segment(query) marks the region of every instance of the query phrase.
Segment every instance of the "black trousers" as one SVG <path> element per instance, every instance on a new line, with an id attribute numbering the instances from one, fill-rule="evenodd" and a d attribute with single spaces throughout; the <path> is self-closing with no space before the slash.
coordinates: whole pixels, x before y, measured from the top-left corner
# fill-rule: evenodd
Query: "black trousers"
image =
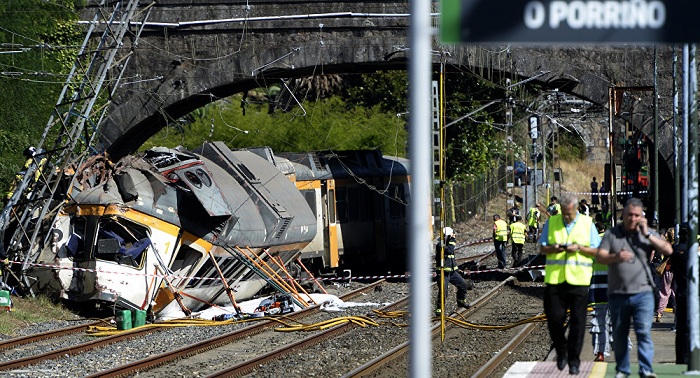
<path id="1" fill-rule="evenodd" d="M 524 244 L 520 244 L 514 243 L 512 245 L 512 252 L 511 250 L 513 260 L 512 265 L 512 266 L 516 266 L 516 265 L 522 258 L 522 253 Z"/>
<path id="2" fill-rule="evenodd" d="M 506 241 L 504 241 L 494 240 L 494 244 L 496 255 L 498 262 L 498 268 L 505 268 L 507 263 L 506 260 L 506 253 L 505 249 L 506 245 Z"/>
<path id="3" fill-rule="evenodd" d="M 457 289 L 456 297 L 458 302 L 464 302 L 466 298 L 466 294 L 468 289 L 468 285 L 464 278 L 457 272 L 449 272 L 445 271 L 444 274 L 444 299 L 447 303 L 447 296 L 449 287 L 449 283 L 450 284 L 454 285 Z M 440 307 L 440 293 L 441 289 L 438 284 L 438 294 L 436 301 L 436 308 Z M 439 284 L 439 275 L 438 277 L 438 282 Z"/>
<path id="4" fill-rule="evenodd" d="M 547 284 L 545 288 L 544 301 L 544 310 L 547 317 L 548 328 L 552 342 L 558 356 L 566 355 L 569 366 L 580 366 L 580 357 L 587 325 L 588 286 L 571 285 L 567 283 L 553 285 Z M 568 324 L 569 331 L 567 339 L 566 330 L 567 309 L 571 312 Z"/>
<path id="5" fill-rule="evenodd" d="M 675 349 L 676 355 L 676 364 L 688 364 L 689 348 L 689 331 L 688 326 L 687 295 L 676 293 L 675 299 L 676 303 L 675 313 L 676 319 Z"/>

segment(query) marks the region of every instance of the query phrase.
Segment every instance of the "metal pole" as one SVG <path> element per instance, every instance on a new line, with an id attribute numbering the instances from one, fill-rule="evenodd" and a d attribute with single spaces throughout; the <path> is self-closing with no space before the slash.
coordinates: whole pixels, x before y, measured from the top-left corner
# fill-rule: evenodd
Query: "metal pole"
<path id="1" fill-rule="evenodd" d="M 672 76 L 673 78 L 673 110 L 672 114 L 673 120 L 673 162 L 675 182 L 675 215 L 674 219 L 675 227 L 675 235 L 677 236 L 679 231 L 679 227 L 681 220 L 680 191 L 680 174 L 678 154 L 679 152 L 678 127 L 678 100 L 677 69 L 678 57 L 676 48 L 674 45 L 673 50 Z"/>
<path id="2" fill-rule="evenodd" d="M 659 143 L 658 136 L 658 103 L 657 80 L 658 73 L 657 56 L 657 50 L 655 45 L 654 50 L 654 60 L 653 83 L 653 94 L 654 98 L 653 105 L 653 136 L 654 140 L 653 157 L 653 185 L 652 189 L 653 193 L 653 220 L 657 227 L 659 218 L 658 213 L 659 207 L 658 184 L 658 161 L 659 157 L 658 150 Z"/>
<path id="3" fill-rule="evenodd" d="M 608 136 L 609 152 L 610 176 L 605 178 L 608 182 L 606 187 L 609 196 L 608 200 L 609 210 L 612 215 L 611 222 L 613 226 L 616 224 L 616 190 L 617 192 L 616 183 L 616 169 L 614 151 L 614 123 L 616 100 L 616 96 L 617 92 L 615 87 L 609 87 L 609 136 Z"/>
<path id="4" fill-rule="evenodd" d="M 689 55 L 690 78 L 688 95 L 690 124 L 688 137 L 686 144 L 689 144 L 689 159 L 688 172 L 689 192 L 688 192 L 690 207 L 688 211 L 690 230 L 690 239 L 692 243 L 688 254 L 688 278 L 689 282 L 688 289 L 689 339 L 690 345 L 689 350 L 688 371 L 694 374 L 700 374 L 700 317 L 697 316 L 699 307 L 698 286 L 698 243 L 697 239 L 698 229 L 698 181 L 697 158 L 698 149 L 697 110 L 697 81 L 696 52 L 696 44 L 691 44 Z"/>
<path id="5" fill-rule="evenodd" d="M 683 95 L 682 102 L 682 112 L 683 116 L 682 121 L 682 133 L 684 142 L 682 145 L 682 153 L 681 166 L 687 169 L 688 165 L 688 140 L 689 134 L 688 125 L 689 96 L 688 92 L 689 88 L 689 49 L 688 44 L 683 45 L 682 60 L 683 58 L 682 91 Z M 681 199 L 681 217 L 685 223 L 688 221 L 688 183 L 687 170 L 686 175 L 682 182 Z"/>
<path id="6" fill-rule="evenodd" d="M 409 307 L 411 312 L 409 359 L 409 375 L 414 378 L 430 377 L 432 369 L 432 342 L 430 332 L 430 289 L 431 243 L 429 235 L 430 206 L 431 148 L 430 86 L 431 76 L 431 3 L 427 1 L 409 0 L 410 15 L 409 39 L 410 45 L 408 70 L 409 76 L 409 153 L 411 161 L 412 191 L 412 200 L 409 206 L 409 265 L 411 298 Z"/>
<path id="7" fill-rule="evenodd" d="M 440 250 L 440 268 L 439 277 L 440 292 L 440 306 L 441 312 L 440 316 L 441 324 L 441 340 L 444 341 L 445 335 L 445 288 L 445 284 L 444 280 L 445 276 L 444 266 L 445 236 L 443 230 L 446 225 L 445 206 L 445 183 L 446 179 L 445 174 L 445 129 L 443 125 L 445 124 L 444 103 L 445 88 L 444 87 L 444 71 L 445 65 L 441 61 L 440 70 L 439 93 L 439 126 L 440 130 L 439 137 L 439 165 L 440 195 L 440 229 L 439 234 L 442 247 Z"/>

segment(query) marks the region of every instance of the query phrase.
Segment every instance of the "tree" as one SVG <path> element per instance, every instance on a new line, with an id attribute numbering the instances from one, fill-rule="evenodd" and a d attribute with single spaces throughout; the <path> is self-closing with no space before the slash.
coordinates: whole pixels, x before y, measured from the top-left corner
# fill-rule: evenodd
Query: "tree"
<path id="1" fill-rule="evenodd" d="M 38 142 L 50 116 L 66 77 L 72 65 L 80 40 L 81 33 L 76 21 L 78 15 L 74 12 L 75 0 L 13 0 L 0 2 L 0 52 L 0 72 L 0 100 L 3 110 L 0 120 L 0 152 L 4 158 L 0 161 L 0 181 L 4 189 L 11 181 L 24 162 L 22 151 L 28 146 Z"/>

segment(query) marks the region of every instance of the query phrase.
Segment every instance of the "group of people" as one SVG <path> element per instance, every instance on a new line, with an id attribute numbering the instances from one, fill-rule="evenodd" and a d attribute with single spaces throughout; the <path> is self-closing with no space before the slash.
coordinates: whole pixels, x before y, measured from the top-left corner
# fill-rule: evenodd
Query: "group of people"
<path id="1" fill-rule="evenodd" d="M 617 377 L 626 377 L 630 375 L 630 352 L 628 335 L 632 325 L 636 334 L 640 377 L 655 377 L 652 366 L 654 348 L 651 336 L 651 328 L 655 313 L 654 278 L 648 263 L 653 252 L 668 256 L 673 253 L 673 248 L 669 242 L 650 228 L 643 214 L 643 203 L 638 198 L 630 198 L 623 209 L 622 222 L 602 232 L 604 228 L 600 223 L 597 228 L 592 218 L 578 212 L 580 204 L 576 196 L 567 193 L 561 200 L 561 213 L 551 216 L 544 225 L 539 241 L 541 253 L 546 255 L 544 308 L 550 334 L 557 357 L 557 368 L 562 370 L 568 365 L 570 374 L 578 375 L 581 363 L 580 356 L 587 324 L 586 320 L 590 294 L 599 298 L 593 298 L 593 303 L 607 303 L 607 309 L 596 305 L 596 315 L 593 326 L 605 328 L 608 324 L 606 318 L 608 311 L 612 325 L 612 344 L 615 357 Z M 569 314 L 568 325 L 569 329 L 568 338 L 566 332 L 568 310 Z M 601 297 L 604 292 L 607 298 Z"/>
<path id="2" fill-rule="evenodd" d="M 543 225 L 538 241 L 540 252 L 546 256 L 544 306 L 548 328 L 556 355 L 556 366 L 561 371 L 568 365 L 570 374 L 579 375 L 581 361 L 580 357 L 587 325 L 587 309 L 589 304 L 593 305 L 594 311 L 591 330 L 596 361 L 603 361 L 609 353 L 610 339 L 616 363 L 616 377 L 622 378 L 630 376 L 630 327 L 634 330 L 637 342 L 640 377 L 656 377 L 652 365 L 654 347 L 651 335 L 652 324 L 668 302 L 656 303 L 655 290 L 661 288 L 662 298 L 669 295 L 664 288 L 669 277 L 656 278 L 649 263 L 655 254 L 669 259 L 669 274 L 677 274 L 675 295 L 677 324 L 676 341 L 677 363 L 687 363 L 688 351 L 686 267 L 689 231 L 687 225 L 681 226 L 677 243 L 672 246 L 674 235 L 666 233 L 662 236 L 650 227 L 644 215 L 642 200 L 629 197 L 623 208 L 621 222 L 612 227 L 581 212 L 581 203 L 574 194 L 564 194 L 560 203 L 555 196 L 547 212 L 549 217 Z M 497 214 L 493 216 L 493 236 L 499 268 L 506 267 L 505 245 L 509 239 L 513 242 L 512 256 L 514 265 L 520 260 L 526 233 L 539 228 L 539 224 L 529 221 L 536 215 L 537 223 L 543 206 L 539 202 L 528 212 L 528 224 L 523 223 L 517 204 L 508 214 L 510 225 Z M 466 307 L 467 282 L 459 274 L 452 274 L 457 270 L 454 260 L 454 231 L 448 227 L 445 233 L 445 283 L 457 286 L 457 301 L 459 306 Z M 439 297 L 444 299 L 444 292 Z"/>

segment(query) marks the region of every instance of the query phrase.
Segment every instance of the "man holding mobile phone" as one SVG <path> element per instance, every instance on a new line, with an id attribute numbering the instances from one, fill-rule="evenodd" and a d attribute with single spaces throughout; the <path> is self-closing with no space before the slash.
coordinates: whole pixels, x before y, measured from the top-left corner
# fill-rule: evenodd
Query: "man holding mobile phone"
<path id="1" fill-rule="evenodd" d="M 631 373 L 629 351 L 626 343 L 632 319 L 637 340 L 640 377 L 651 378 L 655 377 L 652 366 L 654 347 L 651 335 L 651 328 L 655 311 L 654 284 L 648 262 L 653 250 L 669 257 L 673 252 L 671 244 L 649 228 L 643 214 L 643 202 L 637 198 L 630 198 L 623 209 L 623 221 L 615 227 L 608 229 L 603 237 L 595 260 L 600 263 L 608 264 L 608 295 L 613 331 L 613 347 L 616 364 L 617 378 L 625 378 Z"/>

